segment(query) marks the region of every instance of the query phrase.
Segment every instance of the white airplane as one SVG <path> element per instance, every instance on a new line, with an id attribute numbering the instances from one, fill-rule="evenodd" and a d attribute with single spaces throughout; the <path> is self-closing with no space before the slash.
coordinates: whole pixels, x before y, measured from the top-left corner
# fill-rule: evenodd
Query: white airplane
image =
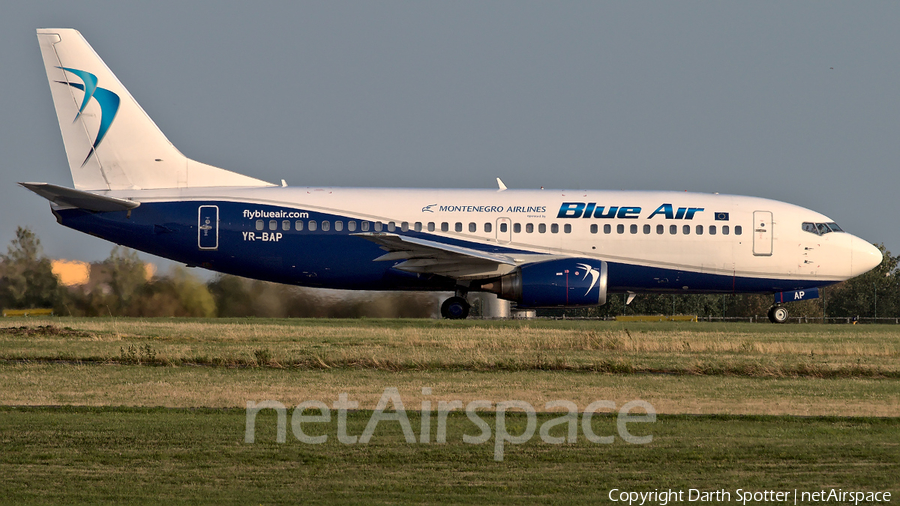
<path id="1" fill-rule="evenodd" d="M 339 289 L 456 291 L 441 307 L 445 318 L 465 318 L 469 313 L 468 292 L 490 291 L 523 307 L 582 307 L 604 305 L 609 293 L 775 293 L 776 302 L 768 312 L 770 320 L 783 323 L 789 315 L 782 302 L 818 297 L 818 288 L 863 274 L 882 262 L 882 253 L 870 243 L 841 230 L 830 217 L 795 205 L 756 197 L 678 192 L 507 189 L 498 178 L 499 189 L 431 189 L 296 187 L 281 186 L 188 159 L 172 145 L 77 30 L 40 28 L 37 33 L 75 189 L 44 183 L 20 183 L 48 200 L 59 224 L 123 245 L 187 264 L 229 274 L 296 285 Z"/>

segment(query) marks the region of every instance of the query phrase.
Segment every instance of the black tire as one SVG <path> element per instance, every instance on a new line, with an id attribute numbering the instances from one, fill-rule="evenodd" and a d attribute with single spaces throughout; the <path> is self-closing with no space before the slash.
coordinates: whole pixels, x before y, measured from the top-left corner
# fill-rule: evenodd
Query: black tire
<path id="1" fill-rule="evenodd" d="M 777 323 L 781 324 L 786 322 L 789 317 L 789 313 L 785 307 L 780 305 L 778 306 L 774 306 L 768 310 L 768 316 L 769 320 L 773 323 Z"/>
<path id="2" fill-rule="evenodd" d="M 453 296 L 444 301 L 441 307 L 441 313 L 444 318 L 451 319 L 465 319 L 469 315 L 470 305 L 465 298 Z"/>

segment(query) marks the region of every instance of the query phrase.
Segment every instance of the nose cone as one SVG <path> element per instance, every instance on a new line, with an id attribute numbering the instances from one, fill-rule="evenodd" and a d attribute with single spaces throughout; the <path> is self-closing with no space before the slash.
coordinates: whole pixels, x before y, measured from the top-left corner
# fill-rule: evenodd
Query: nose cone
<path id="1" fill-rule="evenodd" d="M 867 272 L 880 265 L 883 259 L 882 251 L 866 241 L 857 237 L 853 237 L 852 243 L 851 262 L 851 277 L 858 276 Z"/>

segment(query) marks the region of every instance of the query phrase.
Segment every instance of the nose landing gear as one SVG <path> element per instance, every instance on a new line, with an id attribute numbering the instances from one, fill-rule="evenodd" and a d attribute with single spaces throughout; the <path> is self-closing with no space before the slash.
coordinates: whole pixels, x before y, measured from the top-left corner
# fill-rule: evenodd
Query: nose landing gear
<path id="1" fill-rule="evenodd" d="M 771 307 L 768 311 L 767 315 L 771 323 L 784 323 L 788 320 L 789 314 L 786 308 L 780 304 L 776 304 Z"/>

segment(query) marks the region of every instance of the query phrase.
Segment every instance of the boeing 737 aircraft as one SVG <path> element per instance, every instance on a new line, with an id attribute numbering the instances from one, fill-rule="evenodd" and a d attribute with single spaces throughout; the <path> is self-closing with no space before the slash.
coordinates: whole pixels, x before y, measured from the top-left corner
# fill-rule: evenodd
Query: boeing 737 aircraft
<path id="1" fill-rule="evenodd" d="M 789 316 L 782 302 L 818 297 L 818 288 L 865 273 L 882 262 L 882 253 L 870 243 L 843 231 L 831 218 L 799 206 L 761 198 L 688 192 L 507 189 L 498 178 L 499 189 L 381 189 L 281 186 L 188 159 L 173 146 L 76 29 L 70 29 L 38 29 L 37 34 L 75 188 L 43 183 L 20 183 L 51 202 L 51 210 L 60 224 L 113 242 L 193 266 L 241 276 L 303 286 L 363 290 L 455 291 L 441 306 L 445 318 L 465 318 L 469 313 L 468 292 L 485 291 L 518 303 L 519 308 L 596 306 L 605 304 L 609 293 L 775 293 L 776 302 L 769 311 L 770 320 L 782 323 Z"/>

